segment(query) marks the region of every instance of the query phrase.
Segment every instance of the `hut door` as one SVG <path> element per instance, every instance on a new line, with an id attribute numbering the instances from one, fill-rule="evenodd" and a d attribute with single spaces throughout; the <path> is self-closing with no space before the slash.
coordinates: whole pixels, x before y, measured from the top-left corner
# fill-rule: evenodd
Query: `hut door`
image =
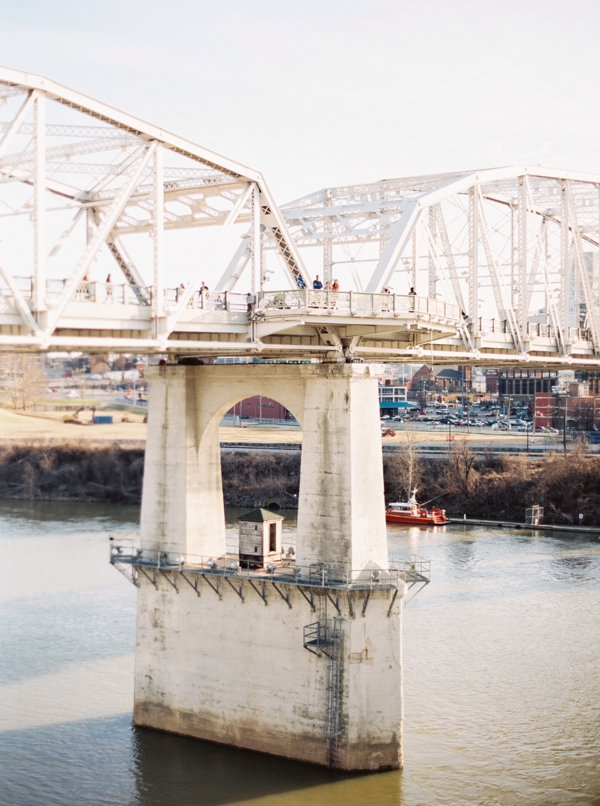
<path id="1" fill-rule="evenodd" d="M 269 552 L 277 552 L 277 524 L 272 522 L 269 526 Z"/>

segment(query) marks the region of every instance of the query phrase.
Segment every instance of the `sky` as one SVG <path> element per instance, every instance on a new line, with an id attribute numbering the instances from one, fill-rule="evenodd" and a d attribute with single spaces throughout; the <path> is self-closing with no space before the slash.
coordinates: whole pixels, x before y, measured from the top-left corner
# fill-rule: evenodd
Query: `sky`
<path id="1" fill-rule="evenodd" d="M 0 0 L 0 64 L 47 76 L 261 171 L 280 204 L 322 187 L 398 177 L 528 162 L 585 171 L 600 171 L 598 81 L 600 74 L 600 2 L 596 0 L 411 0 L 209 0 L 102 0 L 94 3 L 84 0 Z"/>

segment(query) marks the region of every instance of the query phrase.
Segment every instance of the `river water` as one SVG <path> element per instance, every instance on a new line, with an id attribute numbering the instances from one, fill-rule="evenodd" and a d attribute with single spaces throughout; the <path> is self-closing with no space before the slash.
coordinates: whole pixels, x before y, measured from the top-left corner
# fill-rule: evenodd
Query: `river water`
<path id="1" fill-rule="evenodd" d="M 203 806 L 250 803 L 254 806 L 418 806 L 488 804 L 539 806 L 600 803 L 600 540 L 596 537 L 457 527 L 419 528 L 390 527 L 391 546 L 433 559 L 433 581 L 406 607 L 404 617 L 405 771 L 371 775 L 348 775 L 131 726 L 135 604 L 135 588 L 108 564 L 108 536 L 136 536 L 137 508 L 84 504 L 0 502 L 0 806 Z"/>

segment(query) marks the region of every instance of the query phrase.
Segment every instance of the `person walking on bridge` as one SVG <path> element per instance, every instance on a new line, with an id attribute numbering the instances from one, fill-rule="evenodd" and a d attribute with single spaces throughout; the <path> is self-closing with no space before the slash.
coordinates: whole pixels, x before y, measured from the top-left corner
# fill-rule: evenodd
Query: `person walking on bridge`
<path id="1" fill-rule="evenodd" d="M 316 290 L 321 290 L 323 289 L 323 285 L 319 278 L 319 275 L 316 275 L 315 279 L 313 282 L 313 289 Z"/>

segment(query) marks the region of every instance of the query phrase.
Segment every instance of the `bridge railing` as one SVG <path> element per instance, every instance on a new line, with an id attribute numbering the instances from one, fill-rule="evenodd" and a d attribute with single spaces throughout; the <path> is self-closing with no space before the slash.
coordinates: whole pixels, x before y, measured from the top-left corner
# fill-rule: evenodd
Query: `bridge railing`
<path id="1" fill-rule="evenodd" d="M 77 288 L 73 297 L 74 302 L 91 302 L 105 304 L 136 305 L 149 306 L 152 301 L 152 288 L 133 286 L 126 284 L 118 284 L 82 281 Z M 67 280 L 57 279 L 51 279 L 46 282 L 47 297 L 51 300 L 57 300 L 63 292 Z"/>
<path id="2" fill-rule="evenodd" d="M 308 313 L 325 311 L 330 314 L 361 316 L 400 316 L 412 313 L 459 321 L 461 317 L 460 308 L 454 304 L 419 296 L 380 293 L 347 292 L 305 289 L 262 292 L 258 294 L 257 308 L 259 312 L 279 311 L 304 312 Z"/>
<path id="3" fill-rule="evenodd" d="M 197 290 L 192 293 L 186 307 L 191 309 L 211 311 L 248 312 L 248 307 L 247 294 L 235 292 L 219 292 L 203 291 Z M 180 288 L 165 289 L 165 307 L 170 310 L 175 309 L 186 292 L 186 288 L 178 287 Z"/>
<path id="4" fill-rule="evenodd" d="M 510 333 L 510 328 L 507 320 L 491 319 L 480 317 L 478 320 L 479 332 L 484 334 L 495 333 Z M 545 323 L 527 322 L 526 336 L 533 338 L 545 338 L 556 339 L 556 330 L 553 325 Z M 567 333 L 567 342 L 582 341 L 592 341 L 591 329 L 583 328 L 569 327 Z"/>
<path id="5" fill-rule="evenodd" d="M 576 328 L 572 327 L 574 328 L 569 328 L 568 340 L 569 342 L 578 341 L 592 341 L 592 334 L 590 329 L 584 328 Z"/>
<path id="6" fill-rule="evenodd" d="M 507 321 L 493 318 L 487 318 L 479 317 L 478 321 L 479 331 L 481 333 L 505 333 L 509 332 Z"/>
<path id="7" fill-rule="evenodd" d="M 32 298 L 32 277 L 14 277 L 13 279 L 17 287 L 25 299 L 29 299 Z M 3 281 L 0 285 L 0 296 L 5 297 L 11 297 L 12 293 L 6 284 Z"/>
<path id="8" fill-rule="evenodd" d="M 461 312 L 458 306 L 451 303 L 419 296 L 347 291 L 316 290 L 304 288 L 279 291 L 261 291 L 257 297 L 257 308 L 259 312 L 327 313 L 333 315 L 396 317 L 414 314 L 461 322 Z M 153 288 L 123 284 L 82 281 L 77 288 L 72 301 L 104 304 L 148 306 L 152 304 Z M 248 311 L 248 294 L 236 292 L 197 290 L 190 295 L 186 308 L 196 310 L 244 313 Z M 174 310 L 186 292 L 184 287 L 164 289 L 165 309 Z M 50 302 L 56 301 L 63 292 L 67 281 L 63 279 L 51 279 L 46 281 L 46 293 Z M 15 282 L 26 300 L 33 297 L 33 279 L 29 277 L 15 277 Z M 495 320 L 480 320 L 480 329 L 506 333 L 506 323 Z M 11 293 L 7 286 L 1 283 L 0 296 L 10 297 Z"/>
<path id="9" fill-rule="evenodd" d="M 128 544 L 118 545 L 111 542 L 110 560 L 113 565 L 128 565 L 140 569 L 148 569 L 231 578 L 272 581 L 309 587 L 358 588 L 362 589 L 397 588 L 400 583 L 429 582 L 431 575 L 431 561 L 414 555 L 406 556 L 390 555 L 388 569 L 376 568 L 352 569 L 342 564 L 326 564 L 300 565 L 290 558 L 263 567 L 231 556 L 218 558 L 136 547 Z"/>

